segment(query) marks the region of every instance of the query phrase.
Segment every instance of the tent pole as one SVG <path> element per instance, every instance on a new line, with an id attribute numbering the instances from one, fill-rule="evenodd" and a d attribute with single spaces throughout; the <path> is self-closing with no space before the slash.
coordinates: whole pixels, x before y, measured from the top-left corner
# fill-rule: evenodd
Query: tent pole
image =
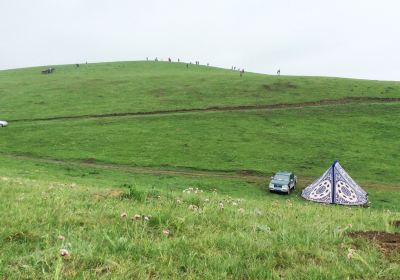
<path id="1" fill-rule="evenodd" d="M 332 165 L 332 192 L 331 203 L 334 204 L 336 203 L 335 198 L 336 193 L 335 182 L 335 166 L 337 162 L 337 160 L 335 160 Z"/>

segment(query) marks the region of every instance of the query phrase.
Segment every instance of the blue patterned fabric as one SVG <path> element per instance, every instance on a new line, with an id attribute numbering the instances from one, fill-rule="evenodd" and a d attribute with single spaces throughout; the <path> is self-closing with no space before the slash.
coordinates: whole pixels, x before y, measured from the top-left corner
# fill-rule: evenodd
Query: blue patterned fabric
<path id="1" fill-rule="evenodd" d="M 333 165 L 319 178 L 302 191 L 302 197 L 309 200 L 322 203 L 326 203 L 346 205 L 363 205 L 368 203 L 368 195 L 346 172 L 339 163 L 335 161 Z"/>

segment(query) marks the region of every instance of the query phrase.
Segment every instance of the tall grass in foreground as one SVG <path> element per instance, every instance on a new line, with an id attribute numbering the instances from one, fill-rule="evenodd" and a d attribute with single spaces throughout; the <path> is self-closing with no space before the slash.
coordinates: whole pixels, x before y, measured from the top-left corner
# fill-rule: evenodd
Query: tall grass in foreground
<path id="1" fill-rule="evenodd" d="M 399 255 L 384 257 L 373 245 L 361 240 L 353 240 L 346 236 L 347 232 L 357 230 L 396 230 L 388 223 L 400 218 L 399 212 L 379 211 L 373 209 L 326 206 L 310 203 L 305 204 L 292 197 L 285 200 L 275 200 L 273 196 L 261 199 L 250 199 L 232 198 L 218 194 L 218 191 L 160 192 L 135 186 L 127 186 L 120 189 L 107 190 L 70 183 L 64 184 L 0 177 L 0 248 L 0 275 L 6 279 L 80 279 L 84 278 L 141 279 L 153 278 L 168 279 L 180 278 L 191 279 L 277 279 L 281 277 L 288 279 L 397 279 L 400 274 Z M 64 257 L 60 256 L 60 249 L 66 249 L 70 256 Z M 348 258 L 349 248 L 354 250 L 353 258 Z M 141 219 L 131 219 L 135 215 L 140 215 Z M 142 216 L 151 217 L 147 222 Z"/>

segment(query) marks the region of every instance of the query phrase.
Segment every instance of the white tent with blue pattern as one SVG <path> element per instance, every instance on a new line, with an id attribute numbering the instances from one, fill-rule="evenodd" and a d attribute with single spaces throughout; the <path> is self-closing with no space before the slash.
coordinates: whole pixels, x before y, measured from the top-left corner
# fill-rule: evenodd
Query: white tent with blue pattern
<path id="1" fill-rule="evenodd" d="M 368 195 L 347 173 L 337 161 L 335 161 L 323 175 L 302 191 L 302 197 L 308 200 L 323 203 L 347 205 L 364 205 L 368 203 Z"/>

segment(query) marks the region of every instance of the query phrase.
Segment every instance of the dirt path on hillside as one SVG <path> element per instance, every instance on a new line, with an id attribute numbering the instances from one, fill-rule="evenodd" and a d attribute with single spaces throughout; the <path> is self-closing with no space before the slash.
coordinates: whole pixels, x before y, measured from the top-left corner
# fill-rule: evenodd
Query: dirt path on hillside
<path id="1" fill-rule="evenodd" d="M 270 176 L 258 173 L 257 171 L 248 170 L 228 171 L 206 170 L 176 168 L 176 169 L 161 167 L 147 167 L 105 163 L 99 162 L 94 159 L 82 160 L 63 160 L 33 156 L 19 155 L 4 153 L 0 152 L 0 155 L 6 157 L 23 160 L 30 160 L 43 163 L 70 166 L 108 170 L 113 170 L 141 174 L 164 175 L 169 175 L 189 177 L 210 178 L 218 178 L 232 180 L 239 180 L 254 183 L 261 183 L 265 184 L 270 181 Z M 372 182 L 367 183 L 363 182 L 362 186 L 368 188 L 391 190 L 400 190 L 400 186 L 392 184 L 379 184 Z M 314 181 L 316 178 L 303 176 L 299 176 L 299 181 L 301 182 L 301 186 L 306 186 Z"/>
<path id="2" fill-rule="evenodd" d="M 17 159 L 26 160 L 30 160 L 43 163 L 72 166 L 101 169 L 122 171 L 135 173 L 159 175 L 164 174 L 191 177 L 203 177 L 231 179 L 238 179 L 251 182 L 260 182 L 265 181 L 270 177 L 261 175 L 253 171 L 246 171 L 248 170 L 233 172 L 225 171 L 203 170 L 190 169 L 176 168 L 178 169 L 155 167 L 150 167 L 134 166 L 118 164 L 112 164 L 99 162 L 93 159 L 80 161 L 76 160 L 63 160 L 48 158 L 31 156 L 7 154 L 0 152 L 1 156 Z"/>
<path id="3" fill-rule="evenodd" d="M 343 105 L 351 103 L 363 104 L 374 103 L 393 103 L 400 102 L 400 98 L 363 97 L 346 97 L 348 98 L 336 99 L 330 99 L 298 103 L 286 103 L 270 104 L 250 105 L 228 106 L 217 106 L 201 108 L 166 110 L 151 111 L 145 112 L 121 112 L 101 114 L 92 114 L 72 116 L 59 116 L 42 118 L 20 119 L 9 120 L 9 122 L 23 122 L 46 121 L 77 119 L 102 118 L 133 116 L 165 115 L 210 112 L 246 111 L 257 110 L 266 110 L 299 108 L 313 107 L 331 105 Z"/>

